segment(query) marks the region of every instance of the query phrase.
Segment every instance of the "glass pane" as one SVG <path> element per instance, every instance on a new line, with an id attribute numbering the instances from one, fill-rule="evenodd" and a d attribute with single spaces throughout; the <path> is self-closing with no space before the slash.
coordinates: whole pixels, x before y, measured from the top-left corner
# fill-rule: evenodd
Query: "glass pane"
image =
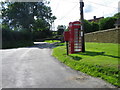
<path id="1" fill-rule="evenodd" d="M 78 28 L 73 29 L 76 30 L 78 30 Z"/>
<path id="2" fill-rule="evenodd" d="M 81 49 L 74 49 L 74 51 L 81 51 Z"/>
<path id="3" fill-rule="evenodd" d="M 78 43 L 73 44 L 76 45 L 78 45 Z"/>
<path id="4" fill-rule="evenodd" d="M 74 48 L 81 48 L 81 46 L 74 46 Z"/>

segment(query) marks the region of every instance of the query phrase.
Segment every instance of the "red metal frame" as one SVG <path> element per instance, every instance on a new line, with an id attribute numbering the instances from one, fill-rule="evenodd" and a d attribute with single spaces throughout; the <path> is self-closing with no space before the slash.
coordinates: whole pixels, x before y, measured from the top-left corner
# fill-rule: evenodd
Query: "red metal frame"
<path id="1" fill-rule="evenodd" d="M 70 54 L 80 52 L 82 51 L 82 46 L 81 42 L 82 44 L 81 39 L 81 35 L 80 24 L 82 24 L 78 21 L 74 21 L 76 22 L 70 22 L 69 25 L 69 36 L 70 34 L 69 39 L 70 37 L 69 44 L 69 52 Z"/>

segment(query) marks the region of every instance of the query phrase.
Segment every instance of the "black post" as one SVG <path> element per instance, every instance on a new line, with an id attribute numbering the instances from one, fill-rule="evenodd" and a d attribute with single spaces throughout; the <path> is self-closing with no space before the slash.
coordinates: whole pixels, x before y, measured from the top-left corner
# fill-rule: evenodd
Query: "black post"
<path id="1" fill-rule="evenodd" d="M 68 41 L 66 41 L 66 43 L 67 55 L 69 55 L 69 50 Z"/>
<path id="2" fill-rule="evenodd" d="M 84 4 L 83 0 L 80 0 L 80 15 L 81 27 L 81 36 L 82 48 L 82 52 L 85 52 L 85 47 L 84 34 L 84 19 L 83 10 Z"/>

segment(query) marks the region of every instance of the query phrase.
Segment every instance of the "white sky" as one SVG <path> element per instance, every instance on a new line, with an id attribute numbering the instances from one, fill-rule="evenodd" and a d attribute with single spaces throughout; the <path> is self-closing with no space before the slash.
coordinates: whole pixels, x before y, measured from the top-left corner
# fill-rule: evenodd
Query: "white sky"
<path id="1" fill-rule="evenodd" d="M 76 21 L 80 19 L 80 13 L 79 6 L 80 8 L 79 0 L 48 0 L 50 1 L 50 5 L 52 10 L 53 16 L 54 14 L 57 18 L 53 24 L 53 30 L 56 30 L 58 25 L 64 25 L 68 26 L 69 22 L 71 22 Z M 114 15 L 114 14 L 118 12 L 118 3 L 120 0 L 83 0 L 84 2 L 84 19 L 93 19 L 93 16 L 100 17 L 104 16 L 105 17 L 110 17 Z"/>
<path id="2" fill-rule="evenodd" d="M 57 26 L 60 25 L 64 25 L 68 26 L 69 22 L 78 21 L 80 18 L 80 11 L 79 6 L 80 8 L 79 0 L 46 0 L 51 2 L 50 3 L 49 6 L 51 7 L 53 15 L 55 15 L 57 18 L 53 24 L 52 27 L 53 25 L 53 30 L 57 30 Z M 93 19 L 93 16 L 100 17 L 104 16 L 105 17 L 110 17 L 114 15 L 114 14 L 118 12 L 118 3 L 120 0 L 83 0 L 84 4 L 84 19 Z M 43 1 L 41 0 L 18 0 L 19 1 Z M 0 0 L 1 1 L 6 1 L 4 0 Z M 18 1 L 16 0 L 14 0 L 14 1 Z"/>

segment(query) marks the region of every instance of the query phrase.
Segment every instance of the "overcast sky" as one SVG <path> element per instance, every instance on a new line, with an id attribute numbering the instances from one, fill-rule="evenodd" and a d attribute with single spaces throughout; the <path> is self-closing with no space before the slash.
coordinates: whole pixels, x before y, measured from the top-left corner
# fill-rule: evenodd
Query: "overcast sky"
<path id="1" fill-rule="evenodd" d="M 53 28 L 54 26 L 56 30 L 57 28 L 57 26 L 60 25 L 64 25 L 68 26 L 69 22 L 78 21 L 80 18 L 80 13 L 79 6 L 80 8 L 79 0 L 48 0 L 50 1 L 50 5 L 52 10 L 53 16 L 54 14 L 57 18 L 54 23 L 53 26 Z M 118 3 L 120 0 L 83 0 L 84 2 L 84 19 L 93 19 L 93 16 L 100 17 L 110 17 L 114 15 L 114 14 L 118 12 Z"/>
<path id="2" fill-rule="evenodd" d="M 79 0 L 48 0 L 46 1 L 50 1 L 50 2 L 49 6 L 51 7 L 53 15 L 55 15 L 57 18 L 53 24 L 53 30 L 56 30 L 58 25 L 64 25 L 68 26 L 69 22 L 78 21 L 80 18 L 80 11 L 79 6 L 80 8 Z M 118 3 L 120 0 L 83 0 L 84 4 L 84 19 L 93 19 L 93 16 L 100 17 L 110 17 L 114 15 L 116 13 L 118 13 Z M 14 0 L 12 1 L 17 1 L 17 2 L 19 1 L 24 2 L 22 1 L 26 2 L 29 1 L 27 2 L 32 1 L 32 2 L 35 1 L 43 1 L 41 0 Z M 1 1 L 6 1 L 4 0 L 0 0 Z"/>

